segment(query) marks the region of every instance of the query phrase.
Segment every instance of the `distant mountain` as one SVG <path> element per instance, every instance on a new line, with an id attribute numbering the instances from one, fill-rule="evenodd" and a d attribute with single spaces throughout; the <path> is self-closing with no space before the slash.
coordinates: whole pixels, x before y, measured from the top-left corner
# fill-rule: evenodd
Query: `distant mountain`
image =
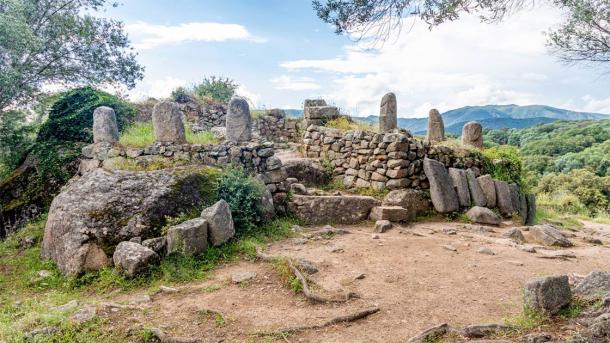
<path id="1" fill-rule="evenodd" d="M 591 120 L 610 119 L 610 115 L 596 113 L 578 112 L 541 105 L 517 106 L 519 105 L 488 105 L 484 106 L 469 106 L 448 111 L 442 114 L 445 126 L 445 131 L 451 133 L 460 134 L 464 124 L 470 121 L 477 121 L 481 123 L 484 128 L 496 129 L 507 128 L 525 128 L 533 126 L 540 123 L 547 123 L 559 120 Z M 427 130 L 427 117 L 425 118 L 398 118 L 398 126 L 409 130 L 415 134 L 425 134 Z M 354 117 L 354 119 L 365 121 L 373 124 L 378 122 L 378 117 L 371 115 L 366 117 Z M 290 110 L 291 116 L 302 116 L 302 110 Z"/>

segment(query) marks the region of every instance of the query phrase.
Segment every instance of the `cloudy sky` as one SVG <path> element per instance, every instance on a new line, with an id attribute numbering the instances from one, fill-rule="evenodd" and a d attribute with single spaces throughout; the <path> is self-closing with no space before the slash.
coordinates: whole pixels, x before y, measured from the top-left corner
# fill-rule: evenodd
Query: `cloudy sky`
<path id="1" fill-rule="evenodd" d="M 391 91 L 397 94 L 400 117 L 422 117 L 431 108 L 438 108 L 441 112 L 467 105 L 506 104 L 542 104 L 580 111 L 610 113 L 610 73 L 598 67 L 564 65 L 551 55 L 545 45 L 544 31 L 560 22 L 563 13 L 547 7 L 540 7 L 517 14 L 500 24 L 482 24 L 473 16 L 430 30 L 425 24 L 412 19 L 406 19 L 402 34 L 374 50 L 364 48 L 347 37 L 335 35 L 331 27 L 323 23 L 316 17 L 309 0 L 181 0 L 167 1 L 131 0 L 102 14 L 124 22 L 140 61 L 146 68 L 146 77 L 129 95 L 135 99 L 166 96 L 176 87 L 193 84 L 207 75 L 229 76 L 240 84 L 239 92 L 260 108 L 300 108 L 305 98 L 322 97 L 354 115 L 377 114 L 380 100 L 384 93 Z"/>

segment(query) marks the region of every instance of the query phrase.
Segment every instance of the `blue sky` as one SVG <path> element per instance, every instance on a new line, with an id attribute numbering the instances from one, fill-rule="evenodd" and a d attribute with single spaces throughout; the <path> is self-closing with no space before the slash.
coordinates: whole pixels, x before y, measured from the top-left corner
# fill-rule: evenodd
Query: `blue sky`
<path id="1" fill-rule="evenodd" d="M 411 28 L 376 49 L 368 49 L 344 36 L 335 35 L 331 27 L 321 22 L 315 15 L 310 0 L 244 0 L 204 1 L 198 0 L 158 1 L 131 0 L 100 14 L 123 21 L 138 55 L 138 59 L 146 68 L 146 77 L 130 94 L 133 99 L 167 96 L 174 87 L 195 83 L 205 75 L 222 75 L 236 80 L 241 86 L 238 92 L 249 98 L 255 107 L 299 108 L 304 98 L 323 97 L 353 115 L 377 114 L 380 99 L 385 92 L 392 91 L 397 94 L 400 117 L 424 116 L 432 106 L 444 111 L 467 105 L 502 104 L 543 104 L 581 111 L 610 112 L 610 76 L 599 68 L 563 65 L 548 53 L 543 32 L 561 20 L 562 13 L 542 6 L 516 15 L 500 25 L 481 24 L 474 16 L 429 31 L 426 25 L 411 18 L 405 20 L 405 27 Z"/>

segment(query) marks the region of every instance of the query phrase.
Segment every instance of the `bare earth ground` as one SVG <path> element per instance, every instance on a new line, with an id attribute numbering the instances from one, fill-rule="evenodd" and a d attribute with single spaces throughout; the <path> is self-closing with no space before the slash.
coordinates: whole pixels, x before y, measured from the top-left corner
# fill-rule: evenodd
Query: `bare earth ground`
<path id="1" fill-rule="evenodd" d="M 563 259 L 542 259 L 541 248 L 538 253 L 527 253 L 500 236 L 510 227 L 495 228 L 493 233 L 480 232 L 479 225 L 439 222 L 427 222 L 401 227 L 397 226 L 373 240 L 372 224 L 355 226 L 336 226 L 348 230 L 349 234 L 314 240 L 288 239 L 267 246 L 268 254 L 305 258 L 315 263 L 320 272 L 310 276 L 311 280 L 325 290 L 334 291 L 344 290 L 356 292 L 361 298 L 342 304 L 313 304 L 281 283 L 276 271 L 268 262 L 244 261 L 223 266 L 214 272 L 207 281 L 180 286 L 178 294 L 161 293 L 152 297 L 152 302 L 141 305 L 144 309 L 111 311 L 107 315 L 111 326 L 132 328 L 157 327 L 174 336 L 193 338 L 208 342 L 402 342 L 431 326 L 446 322 L 453 326 L 472 324 L 502 322 L 504 318 L 516 316 L 522 310 L 522 287 L 530 277 L 557 274 L 586 274 L 595 270 L 610 270 L 610 235 L 594 234 L 607 246 L 597 246 L 586 243 L 579 236 L 570 238 L 576 245 L 569 249 L 577 258 Z M 380 312 L 358 321 L 295 334 L 287 337 L 255 335 L 257 332 L 278 330 L 285 327 L 319 323 L 336 316 L 358 311 L 373 306 L 380 306 Z M 239 285 L 229 282 L 232 272 L 255 271 L 255 279 L 246 284 Z M 211 309 L 222 312 L 226 318 L 225 324 L 218 322 L 204 310 Z M 489 247 L 497 254 L 492 256 L 476 252 L 480 247 Z M 111 300 L 128 303 L 139 295 L 135 294 Z M 604 234 L 610 233 L 610 226 L 594 224 Z M 442 245 L 450 245 L 458 251 L 450 251 Z M 365 278 L 355 278 L 363 273 Z"/>

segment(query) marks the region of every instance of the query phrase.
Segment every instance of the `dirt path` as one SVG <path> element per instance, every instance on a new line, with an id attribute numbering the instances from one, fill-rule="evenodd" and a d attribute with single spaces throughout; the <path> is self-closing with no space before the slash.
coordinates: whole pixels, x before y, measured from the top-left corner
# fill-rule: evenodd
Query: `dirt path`
<path id="1" fill-rule="evenodd" d="M 362 298 L 338 305 L 313 305 L 280 283 L 276 271 L 266 262 L 241 262 L 224 266 L 204 282 L 182 286 L 177 294 L 158 294 L 144 311 L 121 311 L 108 315 L 113 325 L 159 327 L 174 335 L 199 339 L 203 342 L 258 342 L 262 341 L 319 342 L 403 342 L 427 327 L 445 322 L 456 326 L 477 323 L 499 322 L 520 312 L 522 306 L 521 291 L 524 284 L 531 277 L 555 274 L 584 274 L 596 270 L 610 271 L 610 248 L 585 243 L 578 237 L 571 237 L 576 246 L 570 249 L 577 257 L 569 260 L 539 258 L 541 253 L 527 253 L 500 236 L 507 228 L 496 228 L 490 233 L 482 232 L 477 225 L 434 222 L 394 228 L 374 240 L 371 225 L 347 226 L 348 234 L 314 240 L 290 239 L 270 245 L 266 251 L 272 254 L 304 258 L 315 263 L 319 270 L 310 278 L 323 289 L 333 291 L 346 290 L 356 292 Z M 295 325 L 314 324 L 336 316 L 366 308 L 379 305 L 381 311 L 361 321 L 293 335 L 289 337 L 259 337 L 256 333 Z M 232 284 L 229 280 L 232 273 L 242 271 L 256 272 L 255 280 L 243 285 Z M 203 309 L 214 309 L 225 314 L 226 321 L 222 326 L 212 316 L 202 313 Z M 489 247 L 496 255 L 486 255 L 477 251 L 482 247 Z"/>

